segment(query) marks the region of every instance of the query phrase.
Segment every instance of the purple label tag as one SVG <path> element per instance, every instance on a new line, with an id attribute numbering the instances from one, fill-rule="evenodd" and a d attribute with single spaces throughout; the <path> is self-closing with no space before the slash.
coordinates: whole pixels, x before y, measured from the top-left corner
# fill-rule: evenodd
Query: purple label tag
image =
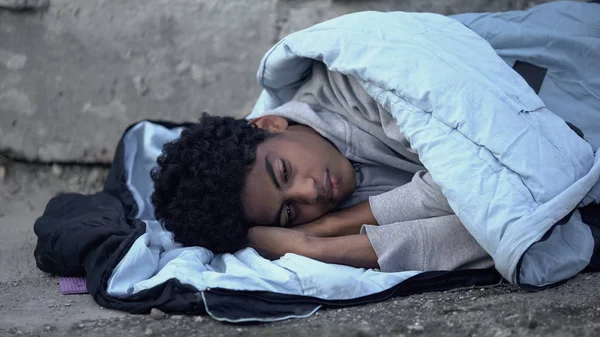
<path id="1" fill-rule="evenodd" d="M 86 279 L 82 277 L 60 277 L 59 282 L 61 292 L 63 295 L 74 294 L 83 294 L 88 293 L 86 283 Z"/>

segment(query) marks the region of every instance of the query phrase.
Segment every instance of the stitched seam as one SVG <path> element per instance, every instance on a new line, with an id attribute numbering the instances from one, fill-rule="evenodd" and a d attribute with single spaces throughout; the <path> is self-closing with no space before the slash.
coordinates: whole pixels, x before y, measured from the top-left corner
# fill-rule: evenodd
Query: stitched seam
<path id="1" fill-rule="evenodd" d="M 437 118 L 430 112 L 425 111 L 418 109 L 422 112 L 426 113 L 433 119 L 446 126 L 450 128 L 470 141 L 471 143 L 490 151 L 487 147 L 478 144 L 471 139 L 465 135 L 458 129 L 451 126 L 445 123 Z M 500 171 L 491 166 L 487 161 L 482 158 L 475 152 L 470 148 L 466 149 L 471 152 L 476 157 L 487 167 L 494 172 Z M 508 183 L 523 196 L 526 197 L 530 197 L 536 205 L 540 205 L 531 194 L 528 196 L 524 194 L 513 184 L 509 181 Z M 502 168 L 504 168 L 513 173 L 519 177 L 521 176 L 509 168 L 507 167 L 494 156 L 492 155 L 500 163 Z M 382 95 L 390 91 L 386 91 L 375 98 L 381 99 Z M 437 125 L 433 125 L 437 128 L 442 131 L 447 131 Z M 394 97 L 400 98 L 405 102 L 407 101 L 398 96 L 394 94 Z M 417 113 L 420 111 L 408 110 L 412 113 Z M 523 184 L 530 193 L 532 193 L 527 186 Z M 463 140 L 458 139 L 461 144 Z M 398 103 L 398 101 L 394 102 L 389 103 Z M 411 106 L 416 107 L 412 103 Z"/>

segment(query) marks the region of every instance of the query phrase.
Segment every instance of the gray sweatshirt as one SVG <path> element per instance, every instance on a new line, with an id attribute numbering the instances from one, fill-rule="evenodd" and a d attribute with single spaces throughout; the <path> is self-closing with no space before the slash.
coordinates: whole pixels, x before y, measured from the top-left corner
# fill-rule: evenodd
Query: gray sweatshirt
<path id="1" fill-rule="evenodd" d="M 311 127 L 334 144 L 346 158 L 352 161 L 357 171 L 357 189 L 342 207 L 347 207 L 368 199 L 378 224 L 365 224 L 360 231 L 366 233 L 378 257 L 378 262 L 382 271 L 428 270 L 444 270 L 485 268 L 493 266 L 493 261 L 469 233 L 452 210 L 443 194 L 419 161 L 417 155 L 400 132 L 391 115 L 369 96 L 354 78 L 328 71 L 322 63 L 315 62 L 311 78 L 301 86 L 292 101 L 270 112 Z"/>

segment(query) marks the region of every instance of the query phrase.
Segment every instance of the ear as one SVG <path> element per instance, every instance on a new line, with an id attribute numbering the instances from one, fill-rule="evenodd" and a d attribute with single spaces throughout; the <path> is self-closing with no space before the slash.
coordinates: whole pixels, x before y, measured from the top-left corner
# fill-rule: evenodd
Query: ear
<path id="1" fill-rule="evenodd" d="M 267 115 L 250 120 L 249 123 L 257 127 L 265 130 L 272 133 L 279 133 L 284 131 L 288 128 L 289 124 L 287 120 L 281 116 L 273 115 Z"/>

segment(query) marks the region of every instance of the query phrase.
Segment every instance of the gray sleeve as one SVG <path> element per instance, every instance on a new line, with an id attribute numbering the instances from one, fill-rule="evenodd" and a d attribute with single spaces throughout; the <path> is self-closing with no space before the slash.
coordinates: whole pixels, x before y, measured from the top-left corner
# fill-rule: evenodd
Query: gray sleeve
<path id="1" fill-rule="evenodd" d="M 486 268 L 494 266 L 492 259 L 468 232 L 455 214 L 425 219 L 421 219 L 395 223 L 383 226 L 364 225 L 360 232 L 367 235 L 376 253 L 380 269 L 385 272 L 394 272 L 412 270 L 427 271 Z"/>
<path id="2" fill-rule="evenodd" d="M 448 203 L 440 188 L 433 180 L 428 172 L 424 171 L 419 171 L 413 177 L 411 182 L 384 193 L 370 197 L 369 201 L 371 209 L 379 225 L 384 225 L 399 222 L 436 217 L 453 214 L 453 212 Z"/>

